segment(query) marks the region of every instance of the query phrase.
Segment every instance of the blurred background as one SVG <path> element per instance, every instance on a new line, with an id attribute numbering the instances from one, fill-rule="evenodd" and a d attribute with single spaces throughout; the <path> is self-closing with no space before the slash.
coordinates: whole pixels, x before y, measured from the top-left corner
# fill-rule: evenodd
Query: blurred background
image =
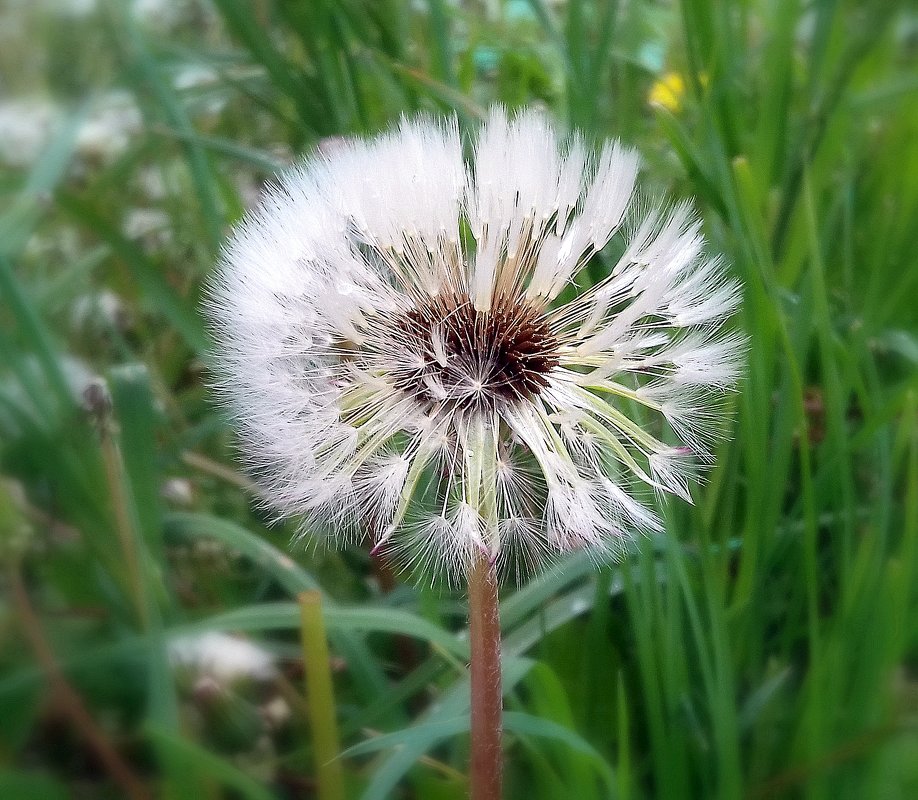
<path id="1" fill-rule="evenodd" d="M 641 541 L 628 558 L 597 573 L 582 556 L 502 593 L 507 724 L 507 798 L 914 798 L 918 787 L 918 10 L 906 2 L 827 0 L 481 0 L 5 0 L 0 7 L 0 798 L 288 798 L 317 796 L 313 722 L 303 689 L 304 665 L 316 651 L 301 634 L 300 592 L 321 591 L 334 693 L 342 756 L 345 798 L 463 798 L 468 744 L 465 618 L 461 597 L 404 582 L 359 550 L 328 554 L 289 544 L 293 527 L 268 527 L 237 464 L 231 433 L 207 394 L 206 331 L 197 303 L 222 239 L 275 171 L 338 137 L 375 131 L 414 110 L 451 112 L 473 126 L 492 102 L 539 105 L 589 137 L 618 136 L 644 153 L 643 185 L 664 196 L 696 196 L 714 250 L 724 252 L 747 289 L 740 323 L 751 338 L 748 377 L 734 399 L 734 432 L 694 505 L 670 504 L 666 535 Z"/>

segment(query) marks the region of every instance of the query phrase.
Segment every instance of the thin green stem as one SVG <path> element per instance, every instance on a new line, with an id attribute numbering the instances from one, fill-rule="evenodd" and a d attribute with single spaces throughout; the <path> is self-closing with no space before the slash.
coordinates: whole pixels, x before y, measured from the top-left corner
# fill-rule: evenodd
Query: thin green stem
<path id="1" fill-rule="evenodd" d="M 301 616 L 301 631 L 306 680 L 307 696 L 317 778 L 319 800 L 344 800 L 345 795 L 341 762 L 338 758 L 340 751 L 328 646 L 322 611 L 322 600 L 320 591 L 306 591 L 298 596 Z"/>

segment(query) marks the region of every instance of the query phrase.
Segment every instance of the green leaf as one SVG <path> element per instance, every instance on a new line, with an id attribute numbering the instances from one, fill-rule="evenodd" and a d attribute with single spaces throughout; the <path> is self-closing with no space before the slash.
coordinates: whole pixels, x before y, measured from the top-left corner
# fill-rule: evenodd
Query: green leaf
<path id="1" fill-rule="evenodd" d="M 50 776 L 36 772 L 2 769 L 0 773 L 0 797 L 18 800 L 67 800 L 70 796 L 67 787 Z"/>
<path id="2" fill-rule="evenodd" d="M 518 734 L 539 737 L 562 743 L 577 753 L 586 756 L 607 785 L 611 791 L 615 784 L 614 774 L 601 754 L 588 742 L 575 732 L 556 722 L 521 712 L 507 711 L 503 716 L 505 730 Z"/>
<path id="3" fill-rule="evenodd" d="M 175 512 L 165 516 L 164 524 L 168 535 L 213 538 L 250 559 L 270 575 L 293 597 L 301 592 L 320 588 L 315 578 L 288 555 L 277 549 L 264 538 L 249 531 L 233 522 L 203 513 Z"/>

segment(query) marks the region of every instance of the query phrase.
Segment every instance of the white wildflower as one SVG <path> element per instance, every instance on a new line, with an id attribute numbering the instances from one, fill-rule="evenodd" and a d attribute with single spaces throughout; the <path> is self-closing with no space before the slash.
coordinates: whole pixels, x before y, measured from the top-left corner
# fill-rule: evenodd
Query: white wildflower
<path id="1" fill-rule="evenodd" d="M 661 530 L 643 487 L 684 497 L 723 429 L 719 399 L 737 382 L 745 342 L 723 326 L 741 296 L 719 259 L 706 256 L 699 222 L 687 202 L 668 208 L 639 200 L 635 185 L 640 160 L 635 152 L 614 141 L 592 155 L 578 135 L 561 141 L 546 118 L 532 111 L 510 117 L 497 108 L 479 131 L 471 165 L 464 163 L 457 124 L 422 118 L 406 120 L 389 133 L 317 153 L 268 191 L 259 210 L 246 217 L 227 246 L 207 304 L 218 345 L 219 391 L 234 415 L 268 503 L 281 515 L 305 515 L 304 531 L 338 537 L 371 537 L 375 547 L 399 551 L 409 566 L 436 566 L 455 579 L 481 554 L 535 568 L 549 556 L 581 545 L 601 554 L 619 551 L 635 530 Z M 612 241 L 609 276 L 590 286 L 583 268 Z"/>
<path id="2" fill-rule="evenodd" d="M 131 209 L 125 214 L 122 224 L 122 231 L 127 238 L 133 240 L 146 240 L 161 247 L 169 242 L 171 238 L 171 220 L 168 214 L 160 209 L 139 207 Z"/>
<path id="3" fill-rule="evenodd" d="M 28 166 L 38 160 L 66 119 L 65 109 L 46 98 L 39 96 L 27 96 L 0 102 L 0 163 L 19 168 Z M 134 98 L 129 92 L 118 90 L 99 95 L 91 101 L 89 114 L 78 125 L 74 146 L 77 156 L 88 161 L 109 162 L 124 152 L 142 128 L 142 116 Z"/>
<path id="4" fill-rule="evenodd" d="M 182 65 L 175 74 L 173 82 L 176 89 L 180 91 L 204 87 L 213 86 L 219 82 L 219 74 L 212 68 L 202 64 L 188 63 Z"/>
<path id="5" fill-rule="evenodd" d="M 177 506 L 186 507 L 192 507 L 194 500 L 194 490 L 192 482 L 185 478 L 173 477 L 164 481 L 160 487 L 160 496 L 167 501 Z"/>
<path id="6" fill-rule="evenodd" d="M 199 676 L 205 676 L 213 679 L 223 686 L 238 680 L 269 681 L 276 677 L 277 671 L 272 654 L 250 641 L 221 632 L 211 631 L 203 634 L 179 637 L 170 642 L 168 649 L 170 660 L 174 666 L 191 670 Z"/>
<path id="7" fill-rule="evenodd" d="M 203 64 L 188 63 L 181 66 L 174 75 L 173 81 L 175 88 L 181 92 L 187 92 L 191 95 L 193 102 L 192 113 L 214 116 L 220 113 L 227 103 L 228 95 L 220 89 L 220 74 L 212 68 Z"/>
<path id="8" fill-rule="evenodd" d="M 71 324 L 76 331 L 82 333 L 98 332 L 114 330 L 124 331 L 130 324 L 130 313 L 118 295 L 107 289 L 96 292 L 87 293 L 77 297 L 72 304 L 70 314 Z"/>
<path id="9" fill-rule="evenodd" d="M 0 102 L 0 162 L 8 166 L 19 168 L 26 167 L 35 162 L 49 141 L 52 132 L 60 117 L 60 110 L 51 100 L 40 97 L 23 97 Z"/>
<path id="10" fill-rule="evenodd" d="M 92 104 L 90 113 L 81 125 L 77 133 L 76 148 L 79 155 L 90 160 L 109 161 L 122 154 L 142 128 L 143 120 L 140 110 L 132 94 L 126 91 L 114 90 L 98 96 Z"/>
<path id="11" fill-rule="evenodd" d="M 287 700 L 283 697 L 278 695 L 273 697 L 261 706 L 260 712 L 267 726 L 271 730 L 279 730 L 283 728 L 290 722 L 293 717 L 293 713 Z"/>

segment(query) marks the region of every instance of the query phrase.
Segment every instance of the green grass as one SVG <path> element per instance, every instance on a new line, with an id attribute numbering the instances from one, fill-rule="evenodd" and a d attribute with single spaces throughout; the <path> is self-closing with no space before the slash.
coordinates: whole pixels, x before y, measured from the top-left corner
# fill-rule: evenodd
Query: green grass
<path id="1" fill-rule="evenodd" d="M 175 19 L 136 19 L 114 0 L 87 17 L 67 18 L 49 11 L 4 12 L 26 35 L 5 35 L 0 60 L 13 95 L 52 95 L 64 109 L 37 158 L 0 169 L 0 793 L 9 798 L 125 797 L 61 698 L 49 692 L 48 653 L 126 768 L 155 798 L 310 797 L 315 775 L 300 639 L 300 592 L 321 591 L 347 797 L 463 798 L 466 788 L 468 682 L 462 598 L 385 579 L 359 551 L 326 554 L 288 545 L 292 528 L 268 527 L 237 468 L 231 433 L 206 392 L 206 333 L 197 302 L 223 236 L 274 169 L 327 137 L 374 131 L 413 110 L 451 111 L 472 125 L 491 102 L 540 103 L 593 137 L 619 136 L 645 153 L 644 181 L 655 193 L 696 196 L 713 249 L 724 252 L 747 289 L 740 322 L 750 339 L 748 374 L 735 400 L 733 431 L 695 505 L 669 504 L 666 535 L 641 541 L 626 561 L 597 573 L 580 555 L 502 596 L 509 798 L 909 798 L 918 795 L 918 147 L 918 17 L 902 3 L 783 0 L 652 2 L 543 2 L 467 3 L 354 0 L 215 1 L 210 13 L 192 4 Z M 182 679 L 168 664 L 169 639 L 210 630 L 239 632 L 274 651 L 283 670 L 265 686 L 241 685 L 216 697 Z M 89 153 L 79 133 L 93 113 L 91 95 L 114 86 L 132 93 L 143 119 L 116 154 Z M 679 108 L 650 106 L 653 85 L 671 71 L 684 76 Z M 155 230 L 139 235 L 124 226 L 136 208 L 157 211 Z M 111 401 L 86 410 L 87 375 L 103 378 Z M 204 85 L 175 82 L 189 64 L 213 71 Z M 280 697 L 290 710 L 286 723 L 269 724 L 265 707 Z M 105 290 L 119 299 L 117 316 L 91 306 Z"/>

